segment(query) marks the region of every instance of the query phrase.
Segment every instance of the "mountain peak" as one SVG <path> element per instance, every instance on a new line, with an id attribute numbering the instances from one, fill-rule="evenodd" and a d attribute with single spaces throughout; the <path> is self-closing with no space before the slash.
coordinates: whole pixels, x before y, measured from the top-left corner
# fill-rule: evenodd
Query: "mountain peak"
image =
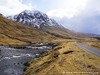
<path id="1" fill-rule="evenodd" d="M 22 12 L 25 13 L 40 13 L 40 11 L 36 10 L 31 11 L 33 10 L 25 10 L 21 12 L 22 14 Z M 41 11 L 41 13 L 42 13 L 42 12 Z"/>
<path id="2" fill-rule="evenodd" d="M 59 25 L 56 21 L 50 18 L 44 13 L 41 12 L 37 10 L 32 11 L 30 10 L 25 10 L 23 11 L 17 15 L 13 16 L 9 16 L 8 19 L 12 19 L 14 21 L 22 23 L 28 25 L 32 25 L 34 27 L 39 28 L 43 26 L 50 26 L 55 25 L 55 26 Z"/>
<path id="3" fill-rule="evenodd" d="M 29 10 L 25 10 L 20 13 L 23 14 L 24 13 L 29 15 L 36 14 L 45 14 L 37 10 L 32 10 L 34 11 Z"/>

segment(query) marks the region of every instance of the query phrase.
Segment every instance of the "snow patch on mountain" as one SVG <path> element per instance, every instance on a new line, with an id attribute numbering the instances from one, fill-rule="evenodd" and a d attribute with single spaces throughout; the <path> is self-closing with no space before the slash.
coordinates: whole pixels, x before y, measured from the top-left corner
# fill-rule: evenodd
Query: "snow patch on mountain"
<path id="1" fill-rule="evenodd" d="M 32 25 L 34 27 L 41 28 L 39 27 L 46 26 L 59 26 L 59 24 L 54 20 L 48 17 L 46 14 L 36 10 L 35 11 L 25 10 L 26 11 L 22 11 L 20 14 L 13 16 L 8 16 L 7 18 L 12 20 L 18 22 L 28 25 Z"/>

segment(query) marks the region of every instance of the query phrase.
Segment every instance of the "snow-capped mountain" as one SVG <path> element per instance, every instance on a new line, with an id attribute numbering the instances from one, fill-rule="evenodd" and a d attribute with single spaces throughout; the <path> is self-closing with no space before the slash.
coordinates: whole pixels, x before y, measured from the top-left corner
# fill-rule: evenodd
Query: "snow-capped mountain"
<path id="1" fill-rule="evenodd" d="M 33 25 L 31 26 L 39 28 L 43 26 L 53 26 L 54 25 L 59 26 L 59 24 L 54 20 L 48 17 L 46 14 L 39 11 L 34 11 L 26 10 L 17 15 L 13 16 L 8 16 L 7 18 L 17 22 L 23 23 L 27 25 Z"/>
<path id="2" fill-rule="evenodd" d="M 22 23 L 26 25 L 30 25 L 43 31 L 43 32 L 47 32 L 45 33 L 52 35 L 56 37 L 65 38 L 78 38 L 76 37 L 80 38 L 78 37 L 84 37 L 85 35 L 78 33 L 77 33 L 66 28 L 61 25 L 60 25 L 54 20 L 48 17 L 46 14 L 36 10 L 37 11 L 24 10 L 26 11 L 23 11 L 17 15 L 7 17 L 7 18 L 17 22 Z M 86 36 L 87 38 L 87 35 Z"/>

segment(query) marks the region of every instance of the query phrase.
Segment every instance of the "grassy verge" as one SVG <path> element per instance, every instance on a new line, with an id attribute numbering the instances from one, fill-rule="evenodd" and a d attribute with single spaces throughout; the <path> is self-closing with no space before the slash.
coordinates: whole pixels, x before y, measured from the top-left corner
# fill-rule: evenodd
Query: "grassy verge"
<path id="1" fill-rule="evenodd" d="M 95 48 L 100 49 L 100 41 L 84 41 L 86 42 L 82 42 L 82 43 Z"/>
<path id="2" fill-rule="evenodd" d="M 100 73 L 99 74 L 100 70 L 100 58 L 95 56 L 91 54 L 86 52 L 78 47 L 74 45 L 75 41 L 76 40 L 71 41 L 67 40 L 60 40 L 58 41 L 54 41 L 60 44 L 59 45 L 59 46 L 56 47 L 51 51 L 38 58 L 35 59 L 30 62 L 29 63 L 29 67 L 25 70 L 24 75 L 94 75 L 92 74 L 96 75 L 99 75 Z"/>

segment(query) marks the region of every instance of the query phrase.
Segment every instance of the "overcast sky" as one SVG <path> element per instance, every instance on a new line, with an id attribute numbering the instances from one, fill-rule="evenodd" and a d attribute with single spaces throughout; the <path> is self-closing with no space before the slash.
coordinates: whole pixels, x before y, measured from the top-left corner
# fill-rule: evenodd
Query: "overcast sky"
<path id="1" fill-rule="evenodd" d="M 52 18 L 54 18 L 54 19 L 65 27 L 70 29 L 73 30 L 80 32 L 89 33 L 100 34 L 100 0 L 0 0 L 0 13 L 4 14 L 5 16 L 18 14 L 19 13 L 23 11 L 24 10 L 37 10 L 41 11 L 45 13 Z"/>

